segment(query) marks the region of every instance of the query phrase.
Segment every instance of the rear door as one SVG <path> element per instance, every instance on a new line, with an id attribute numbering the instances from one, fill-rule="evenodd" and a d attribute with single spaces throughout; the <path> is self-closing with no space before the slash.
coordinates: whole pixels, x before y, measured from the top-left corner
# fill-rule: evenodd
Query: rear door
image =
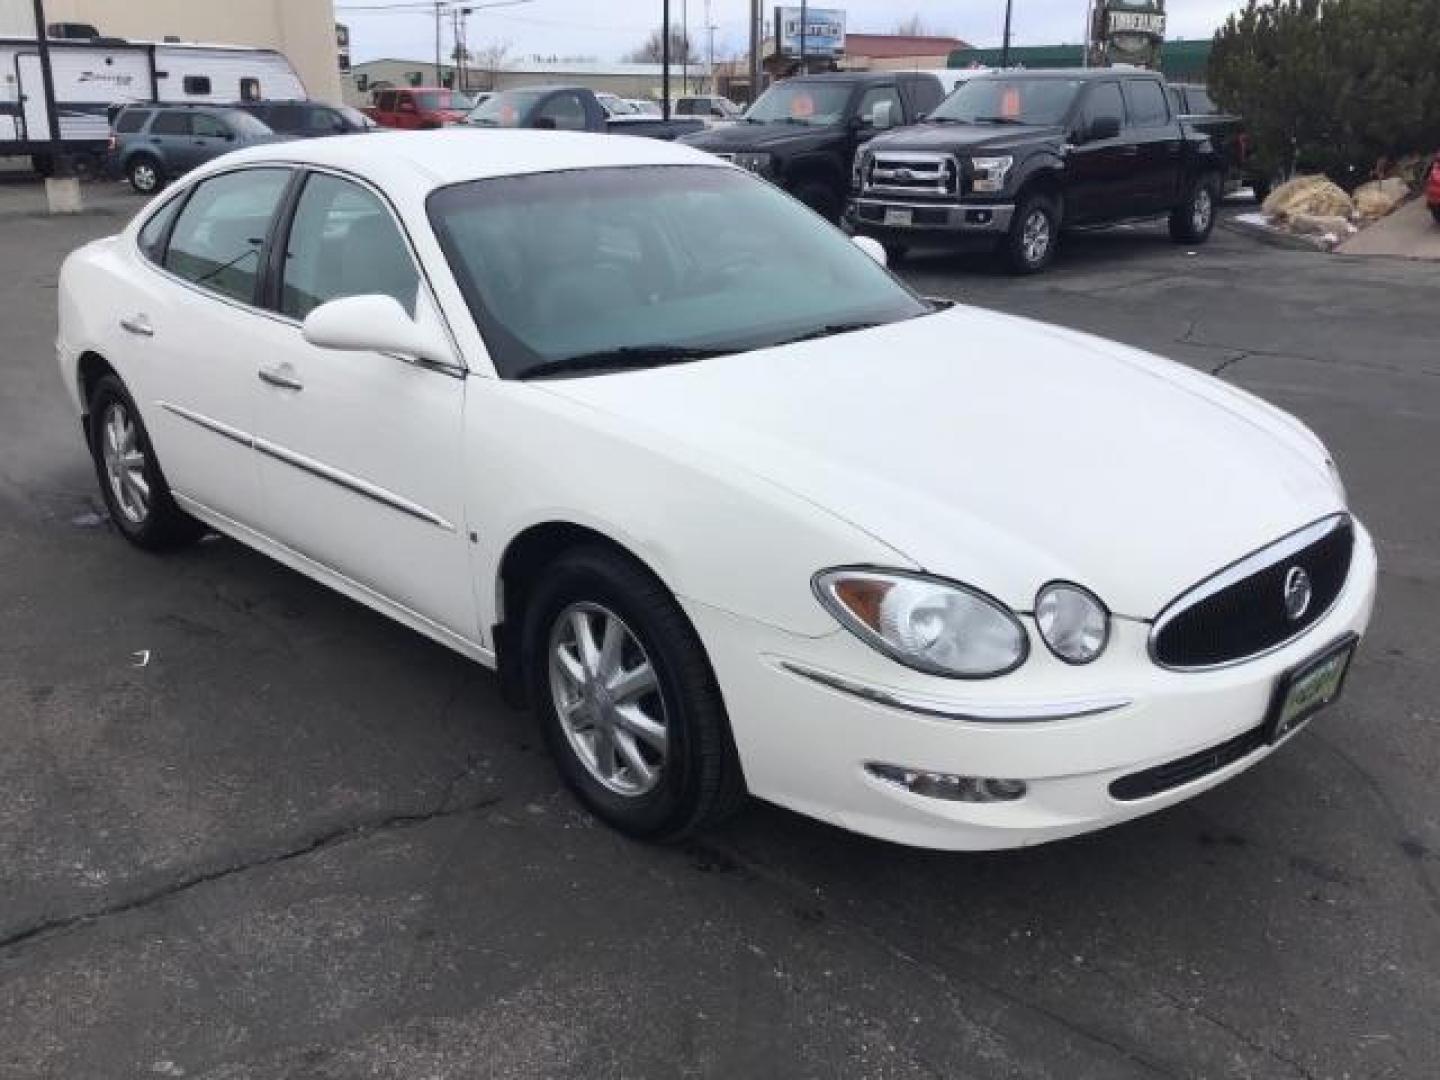
<path id="1" fill-rule="evenodd" d="M 1134 214 L 1152 214 L 1167 210 L 1173 205 L 1179 185 L 1183 145 L 1178 122 L 1172 115 L 1170 102 L 1160 81 L 1154 78 L 1131 78 L 1123 80 L 1124 93 L 1129 120 L 1128 137 L 1135 147 L 1132 206 Z"/>
<path id="2" fill-rule="evenodd" d="M 1134 177 L 1138 148 L 1128 136 L 1125 104 L 1118 80 L 1095 83 L 1087 88 L 1070 135 L 1071 147 L 1066 158 L 1068 180 L 1066 194 L 1066 219 L 1079 223 L 1124 217 L 1133 198 Z M 1107 138 L 1095 138 L 1096 125 L 1105 120 L 1116 122 L 1118 134 Z"/>

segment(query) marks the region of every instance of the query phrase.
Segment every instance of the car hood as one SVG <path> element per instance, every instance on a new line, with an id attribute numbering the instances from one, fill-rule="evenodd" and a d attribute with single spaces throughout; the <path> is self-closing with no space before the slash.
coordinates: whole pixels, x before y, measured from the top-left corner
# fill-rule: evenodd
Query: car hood
<path id="1" fill-rule="evenodd" d="M 995 313 L 960 307 L 900 324 L 741 355 L 639 372 L 547 381 L 536 386 L 621 419 L 660 453 L 683 444 L 722 467 L 739 467 L 853 524 L 922 569 L 969 583 L 1027 611 L 1040 584 L 1060 578 L 1089 586 L 1119 615 L 1150 619 L 1180 592 L 1246 554 L 1344 507 L 1323 446 L 1297 421 L 1241 391 L 1171 362 L 1089 336 Z"/>
<path id="2" fill-rule="evenodd" d="M 867 145 L 873 150 L 928 150 L 948 152 L 995 151 L 1002 152 L 1045 143 L 1054 143 L 1063 136 L 1062 128 L 1049 126 L 1018 126 L 987 124 L 960 124 L 927 122 L 919 125 L 879 135 Z"/>
<path id="3" fill-rule="evenodd" d="M 707 129 L 685 137 L 681 141 L 686 144 L 706 151 L 730 153 L 763 151 L 779 145 L 798 146 L 811 142 L 818 144 L 834 138 L 843 129 L 833 125 L 815 127 L 795 124 L 775 123 L 757 124 L 745 122 L 738 122 L 728 127 Z"/>

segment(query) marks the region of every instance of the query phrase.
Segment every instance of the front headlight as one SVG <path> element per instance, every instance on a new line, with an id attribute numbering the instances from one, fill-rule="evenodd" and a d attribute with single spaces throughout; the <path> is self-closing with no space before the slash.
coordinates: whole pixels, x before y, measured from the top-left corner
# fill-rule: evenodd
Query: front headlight
<path id="1" fill-rule="evenodd" d="M 816 574 L 813 587 L 822 604 L 849 630 L 867 644 L 904 665 L 934 675 L 953 678 L 985 678 L 1007 674 L 1025 661 L 1029 647 L 1028 637 L 1016 616 L 1001 603 L 974 589 L 958 583 L 895 571 L 836 569 Z"/>
<path id="2" fill-rule="evenodd" d="M 773 159 L 771 153 L 757 152 L 736 153 L 733 159 L 735 164 L 762 176 L 768 176 L 771 171 Z"/>
<path id="3" fill-rule="evenodd" d="M 1035 617 L 1042 638 L 1053 653 L 1061 660 L 1074 665 L 1086 664 L 1099 657 L 1108 644 L 1110 613 L 1095 596 L 1079 586 L 1064 582 L 1054 582 L 1042 588 L 1036 598 Z"/>
<path id="4" fill-rule="evenodd" d="M 1012 155 L 988 157 L 976 157 L 971 160 L 973 172 L 972 191 L 979 193 L 999 193 L 1004 190 L 1005 180 L 1015 160 Z"/>

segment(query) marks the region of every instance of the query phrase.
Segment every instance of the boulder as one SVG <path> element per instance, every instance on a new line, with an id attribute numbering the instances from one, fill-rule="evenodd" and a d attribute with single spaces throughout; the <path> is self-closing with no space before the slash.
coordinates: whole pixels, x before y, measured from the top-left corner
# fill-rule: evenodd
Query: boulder
<path id="1" fill-rule="evenodd" d="M 1286 228 L 1293 233 L 1321 238 L 1332 244 L 1338 243 L 1348 238 L 1355 230 L 1346 217 L 1335 215 L 1325 215 L 1303 213 L 1290 214 L 1285 220 Z"/>
<path id="2" fill-rule="evenodd" d="M 1354 213 L 1354 203 L 1341 188 L 1322 175 L 1298 177 L 1276 188 L 1264 202 L 1262 209 L 1265 214 L 1283 222 L 1297 214 L 1347 218 Z"/>
<path id="3" fill-rule="evenodd" d="M 1392 177 L 1384 180 L 1367 183 L 1356 189 L 1354 196 L 1355 208 L 1362 220 L 1368 223 L 1386 216 L 1409 198 L 1411 193 L 1410 188 L 1406 181 L 1399 177 Z"/>

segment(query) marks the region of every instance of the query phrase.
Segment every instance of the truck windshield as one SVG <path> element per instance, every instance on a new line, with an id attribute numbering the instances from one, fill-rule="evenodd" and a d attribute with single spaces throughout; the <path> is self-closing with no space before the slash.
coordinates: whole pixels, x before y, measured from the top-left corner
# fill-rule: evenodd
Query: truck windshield
<path id="1" fill-rule="evenodd" d="M 843 118 L 852 90 L 851 84 L 797 80 L 791 80 L 774 85 L 764 93 L 745 114 L 746 121 L 761 123 L 790 123 L 820 126 L 838 124 Z"/>
<path id="2" fill-rule="evenodd" d="M 430 220 L 501 375 L 508 378 L 661 364 L 743 352 L 923 315 L 932 309 L 831 226 L 768 183 L 739 170 L 703 165 L 594 168 L 472 181 L 437 190 L 427 202 Z"/>
<path id="3" fill-rule="evenodd" d="M 423 111 L 467 111 L 473 107 L 473 103 L 469 97 L 461 93 L 448 91 L 423 92 L 417 95 L 418 107 Z"/>
<path id="4" fill-rule="evenodd" d="M 930 120 L 970 123 L 1006 123 L 1036 125 L 1055 125 L 1064 118 L 1083 84 L 1083 80 L 1058 78 L 1031 78 L 1009 77 L 972 79 L 958 89 L 932 113 Z"/>
<path id="5" fill-rule="evenodd" d="M 546 92 L 536 91 L 512 90 L 494 95 L 470 111 L 466 118 L 467 124 L 490 127 L 518 127 L 534 105 Z"/>

